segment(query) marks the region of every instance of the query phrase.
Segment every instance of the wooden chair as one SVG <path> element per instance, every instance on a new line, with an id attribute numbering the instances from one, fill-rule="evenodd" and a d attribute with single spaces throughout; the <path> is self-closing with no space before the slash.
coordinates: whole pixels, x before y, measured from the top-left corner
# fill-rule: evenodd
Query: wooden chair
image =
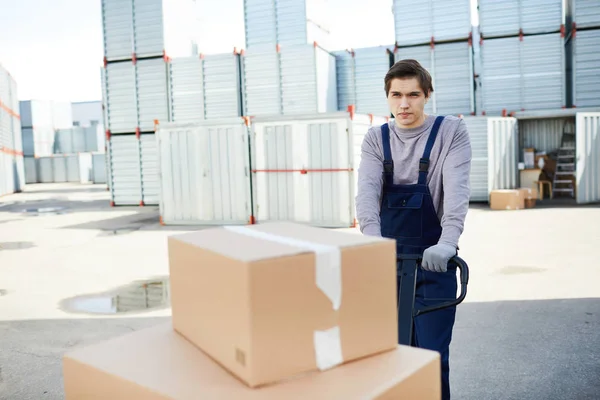
<path id="1" fill-rule="evenodd" d="M 546 185 L 548 186 L 549 198 L 551 199 L 553 198 L 552 187 L 552 182 L 545 180 L 540 180 L 538 181 L 533 181 L 535 182 L 533 183 L 538 185 L 538 196 L 540 200 L 543 200 L 545 195 L 544 190 L 544 186 Z"/>

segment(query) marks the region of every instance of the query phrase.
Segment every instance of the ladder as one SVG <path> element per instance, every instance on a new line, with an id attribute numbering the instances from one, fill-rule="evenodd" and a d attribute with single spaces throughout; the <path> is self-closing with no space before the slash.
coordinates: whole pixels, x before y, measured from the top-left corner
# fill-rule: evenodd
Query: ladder
<path id="1" fill-rule="evenodd" d="M 575 192 L 573 182 L 573 178 L 575 174 L 576 143 L 575 138 L 575 124 L 571 121 L 566 120 L 564 124 L 560 147 L 558 150 L 555 174 L 553 180 L 553 192 L 564 193 L 568 193 L 571 197 L 575 198 Z"/>

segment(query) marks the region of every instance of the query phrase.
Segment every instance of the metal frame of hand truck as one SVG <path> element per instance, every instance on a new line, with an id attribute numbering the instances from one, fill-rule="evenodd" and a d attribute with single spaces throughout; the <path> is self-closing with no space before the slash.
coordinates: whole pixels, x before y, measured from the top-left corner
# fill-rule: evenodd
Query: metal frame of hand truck
<path id="1" fill-rule="evenodd" d="M 458 305 L 463 301 L 466 295 L 469 276 L 469 271 L 466 262 L 456 255 L 449 261 L 449 265 L 455 265 L 460 272 L 460 280 L 461 292 L 457 299 L 432 306 L 414 310 L 417 270 L 422 260 L 422 255 L 413 255 L 399 254 L 397 257 L 397 275 L 399 279 L 398 304 L 399 344 L 404 345 L 412 345 L 412 334 L 414 327 L 414 318 L 420 315 L 442 309 Z"/>

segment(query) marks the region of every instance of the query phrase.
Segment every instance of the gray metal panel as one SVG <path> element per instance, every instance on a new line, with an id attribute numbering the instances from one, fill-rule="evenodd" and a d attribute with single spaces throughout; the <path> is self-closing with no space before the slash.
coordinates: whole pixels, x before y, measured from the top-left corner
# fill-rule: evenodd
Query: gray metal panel
<path id="1" fill-rule="evenodd" d="M 356 112 L 362 114 L 373 114 L 379 116 L 385 116 L 390 114 L 385 92 L 384 78 L 390 67 L 390 54 L 387 49 L 393 49 L 393 46 L 379 46 L 375 47 L 362 48 L 354 50 L 355 54 L 356 99 Z"/>
<path id="2" fill-rule="evenodd" d="M 470 0 L 456 0 L 451 2 L 446 0 L 423 0 L 419 1 L 407 0 L 394 0 L 393 7 L 396 43 L 400 46 L 415 45 L 429 43 L 433 36 L 436 41 L 460 40 L 468 38 L 471 31 L 470 10 Z"/>
<path id="3" fill-rule="evenodd" d="M 279 114 L 282 112 L 281 98 L 281 84 L 279 58 L 279 53 L 274 49 L 265 51 L 248 51 L 243 56 L 244 72 L 244 95 L 245 101 L 244 114 L 250 116 L 257 116 Z"/>
<path id="4" fill-rule="evenodd" d="M 138 119 L 136 97 L 136 66 L 130 62 L 121 62 L 117 63 L 111 63 L 106 66 L 105 75 L 107 103 L 106 116 L 107 114 L 107 129 L 114 133 L 127 133 L 134 132 L 138 126 Z"/>
<path id="5" fill-rule="evenodd" d="M 578 28 L 590 28 L 588 27 L 600 28 L 600 2 L 597 0 L 573 0 L 573 6 L 572 10 L 573 16 L 573 20 L 576 24 Z M 576 34 L 579 35 L 579 32 Z"/>
<path id="6" fill-rule="evenodd" d="M 131 0 L 102 0 L 102 16 L 104 49 L 104 55 L 107 61 L 121 60 L 131 58 L 133 51 L 133 14 L 132 10 L 133 4 Z"/>
<path id="7" fill-rule="evenodd" d="M 470 179 L 470 188 L 471 192 L 470 201 L 480 202 L 489 200 L 488 178 L 488 117 L 465 117 L 464 119 L 469 135 L 471 145 L 472 155 Z"/>
<path id="8" fill-rule="evenodd" d="M 139 117 L 139 127 L 142 132 L 150 131 L 154 131 L 154 121 L 169 121 L 167 63 L 162 59 L 150 59 L 148 60 L 139 60 L 136 65 L 137 91 L 137 102 Z"/>
<path id="9" fill-rule="evenodd" d="M 165 48 L 163 14 L 163 0 L 133 0 L 133 14 L 134 44 L 134 51 L 137 57 L 147 57 L 163 55 Z"/>
<path id="10" fill-rule="evenodd" d="M 248 129 L 239 118 L 230 120 L 214 121 L 189 124 L 161 124 L 158 130 L 160 154 L 161 200 L 160 209 L 164 224 L 244 224 L 250 221 L 251 212 L 250 167 L 248 145 Z"/>
<path id="11" fill-rule="evenodd" d="M 499 189 L 515 189 L 517 185 L 518 171 L 517 173 L 518 155 L 518 131 L 517 120 L 514 118 L 488 118 L 488 191 Z"/>
<path id="12" fill-rule="evenodd" d="M 436 114 L 448 115 L 449 114 L 470 114 L 474 111 L 473 69 L 472 48 L 467 41 L 461 42 L 436 45 L 433 52 L 434 60 L 434 86 L 435 106 Z"/>
<path id="13" fill-rule="evenodd" d="M 520 42 L 518 37 L 513 37 L 509 38 L 491 39 L 483 41 L 481 49 L 482 71 L 481 77 L 482 79 L 482 108 L 485 113 L 489 115 L 497 115 L 501 113 L 504 108 L 510 111 L 516 111 L 522 109 L 521 80 L 521 73 Z"/>
<path id="14" fill-rule="evenodd" d="M 335 56 L 327 51 L 320 47 L 315 47 L 317 87 L 317 93 L 318 113 L 334 112 L 338 110 L 337 90 L 336 67 L 336 63 Z"/>
<path id="15" fill-rule="evenodd" d="M 499 36 L 518 35 L 520 30 L 525 34 L 536 34 L 558 32 L 563 24 L 563 0 L 505 0 L 501 1 L 489 0 L 479 0 L 480 32 L 485 38 L 489 38 Z"/>
<path id="16" fill-rule="evenodd" d="M 178 122 L 191 122 L 205 120 L 205 105 L 202 60 L 198 57 L 173 58 L 170 63 L 170 70 L 169 79 L 171 87 L 170 94 L 170 99 L 171 121 Z"/>
<path id="17" fill-rule="evenodd" d="M 310 45 L 301 45 L 303 46 L 284 47 L 280 54 L 281 69 L 282 103 L 282 108 L 283 114 L 289 114 L 314 113 L 318 112 L 318 100 L 316 55 L 314 46 Z"/>
<path id="18" fill-rule="evenodd" d="M 208 55 L 204 57 L 203 67 L 204 73 L 205 107 L 205 113 L 206 119 L 231 118 L 241 116 L 239 88 L 240 75 L 238 54 L 230 54 L 222 54 Z"/>
<path id="19" fill-rule="evenodd" d="M 576 123 L 576 176 L 577 184 L 576 193 L 577 203 L 582 204 L 587 203 L 600 202 L 600 113 L 578 113 Z"/>
<path id="20" fill-rule="evenodd" d="M 575 106 L 579 108 L 584 107 L 600 106 L 600 29 L 596 30 L 582 31 L 577 31 L 573 44 L 573 66 L 573 102 Z"/>
<path id="21" fill-rule="evenodd" d="M 566 76 L 564 54 L 564 43 L 560 33 L 535 36 L 526 36 L 521 43 L 521 61 L 522 81 L 521 86 L 523 101 L 520 108 L 525 110 L 542 109 L 559 109 L 566 105 Z"/>
<path id="22" fill-rule="evenodd" d="M 104 184 L 107 182 L 106 165 L 106 153 L 97 153 L 92 155 L 92 180 L 94 184 Z"/>
<path id="23" fill-rule="evenodd" d="M 33 157 L 24 157 L 25 184 L 39 183 L 40 181 L 38 175 L 38 166 L 37 159 Z"/>
<path id="24" fill-rule="evenodd" d="M 160 200 L 160 191 L 158 159 L 158 152 L 155 134 L 143 134 L 140 138 L 141 160 L 142 199 L 145 205 L 158 205 Z"/>
<path id="25" fill-rule="evenodd" d="M 109 186 L 111 191 L 111 199 L 115 205 L 139 205 L 142 200 L 141 164 L 140 157 L 140 144 L 138 138 L 134 135 L 113 135 L 108 143 L 109 172 L 111 181 Z"/>
<path id="26" fill-rule="evenodd" d="M 356 101 L 355 84 L 355 74 L 354 57 L 352 52 L 344 50 L 344 51 L 333 52 L 336 58 L 337 93 L 338 99 L 338 110 L 345 111 L 349 105 L 354 105 Z"/>
<path id="27" fill-rule="evenodd" d="M 419 46 L 400 48 L 396 49 L 394 56 L 396 62 L 406 59 L 413 59 L 419 62 L 430 74 L 433 80 L 434 92 L 430 96 L 430 100 L 426 103 L 424 111 L 428 114 L 432 114 L 436 113 L 435 103 L 436 105 L 437 86 L 435 80 L 435 76 L 433 55 L 433 51 L 430 45 L 426 45 L 424 46 Z"/>
<path id="28" fill-rule="evenodd" d="M 522 148 L 533 148 L 538 152 L 550 152 L 556 150 L 560 147 L 563 132 L 567 124 L 574 124 L 574 118 L 545 118 L 543 119 L 528 119 L 519 121 L 519 133 L 522 143 Z"/>
<path id="29" fill-rule="evenodd" d="M 306 1 L 302 0 L 276 0 L 277 35 L 277 41 L 285 48 L 289 46 L 300 45 L 307 44 L 308 35 L 307 28 Z"/>
<path id="30" fill-rule="evenodd" d="M 277 43 L 277 20 L 275 6 L 275 0 L 244 0 L 244 12 L 245 28 L 246 48 L 254 50 L 273 49 Z"/>

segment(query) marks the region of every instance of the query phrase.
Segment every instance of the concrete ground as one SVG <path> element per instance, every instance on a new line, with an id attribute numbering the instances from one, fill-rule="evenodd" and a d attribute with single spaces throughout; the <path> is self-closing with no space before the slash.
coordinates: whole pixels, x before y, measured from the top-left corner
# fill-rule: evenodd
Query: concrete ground
<path id="1" fill-rule="evenodd" d="M 466 400 L 509 399 L 513 400 L 600 399 L 600 266 L 598 245 L 600 241 L 600 206 L 548 206 L 546 201 L 544 207 L 519 211 L 491 211 L 481 205 L 472 205 L 460 245 L 460 254 L 468 263 L 471 271 L 468 297 L 459 308 L 451 351 L 451 374 L 453 398 Z M 28 186 L 24 193 L 0 198 L 0 399 L 63 399 L 61 358 L 66 350 L 113 337 L 165 321 L 171 313 L 168 306 L 148 311 L 99 316 L 73 311 L 73 303 L 109 311 L 112 304 L 92 299 L 84 303 L 69 302 L 74 296 L 104 292 L 139 280 L 164 278 L 168 274 L 166 236 L 193 228 L 159 226 L 157 207 L 108 207 L 108 193 L 103 186 L 55 184 Z M 136 290 L 130 289 L 129 306 L 135 307 Z"/>

